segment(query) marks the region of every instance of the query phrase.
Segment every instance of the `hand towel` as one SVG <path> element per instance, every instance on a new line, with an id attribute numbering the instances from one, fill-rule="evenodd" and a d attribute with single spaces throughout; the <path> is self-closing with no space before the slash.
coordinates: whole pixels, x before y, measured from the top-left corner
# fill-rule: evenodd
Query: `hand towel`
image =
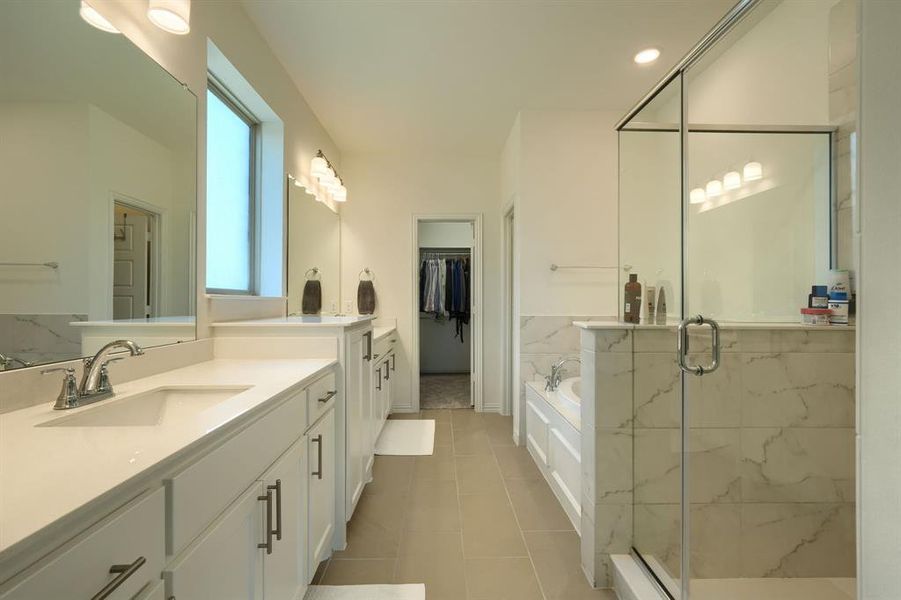
<path id="1" fill-rule="evenodd" d="M 376 303 L 376 296 L 373 282 L 369 280 L 362 280 L 359 282 L 357 298 L 358 313 L 362 315 L 374 314 Z"/>
<path id="2" fill-rule="evenodd" d="M 322 306 L 322 297 L 321 282 L 317 280 L 307 280 L 305 283 L 302 296 L 302 313 L 308 315 L 315 315 L 320 313 Z"/>

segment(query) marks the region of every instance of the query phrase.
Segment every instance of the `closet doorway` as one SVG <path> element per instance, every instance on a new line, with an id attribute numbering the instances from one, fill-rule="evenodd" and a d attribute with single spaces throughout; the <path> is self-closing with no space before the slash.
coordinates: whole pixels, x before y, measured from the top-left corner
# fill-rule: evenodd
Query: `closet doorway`
<path id="1" fill-rule="evenodd" d="M 413 359 L 412 379 L 413 403 L 415 410 L 440 409 L 482 409 L 481 352 L 482 333 L 480 316 L 481 296 L 481 217 L 477 215 L 415 215 L 413 221 L 413 256 L 414 268 L 413 319 L 416 348 Z"/>

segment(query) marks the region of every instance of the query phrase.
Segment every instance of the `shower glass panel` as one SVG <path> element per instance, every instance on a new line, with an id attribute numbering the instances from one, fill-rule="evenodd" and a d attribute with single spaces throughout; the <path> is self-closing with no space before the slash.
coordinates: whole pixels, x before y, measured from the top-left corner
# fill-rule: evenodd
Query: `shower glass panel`
<path id="1" fill-rule="evenodd" d="M 633 332 L 633 539 L 634 553 L 674 598 L 681 598 L 679 584 L 682 559 L 682 396 L 679 371 L 674 350 L 676 342 L 675 329 L 664 324 L 658 326 L 645 324 Z M 620 232 L 621 290 L 631 272 L 645 284 L 664 289 L 668 313 L 678 321 L 681 309 L 681 187 L 682 173 L 681 146 L 681 77 L 676 77 L 665 87 L 619 132 L 620 156 Z"/>
<path id="2" fill-rule="evenodd" d="M 686 131 L 684 150 L 683 256 L 684 318 L 699 314 L 720 323 L 719 368 L 702 375 L 683 373 L 683 402 L 686 452 L 684 462 L 687 486 L 688 557 L 683 572 L 689 599 L 757 598 L 850 600 L 854 598 L 854 331 L 843 327 L 802 328 L 798 323 L 812 286 L 828 283 L 831 269 L 839 268 L 837 247 L 852 240 L 851 220 L 839 218 L 842 205 L 853 206 L 852 165 L 841 148 L 850 146 L 855 133 L 855 8 L 853 0 L 813 2 L 763 0 L 683 72 Z M 687 353 L 688 364 L 710 364 L 712 353 L 710 331 L 691 327 Z"/>

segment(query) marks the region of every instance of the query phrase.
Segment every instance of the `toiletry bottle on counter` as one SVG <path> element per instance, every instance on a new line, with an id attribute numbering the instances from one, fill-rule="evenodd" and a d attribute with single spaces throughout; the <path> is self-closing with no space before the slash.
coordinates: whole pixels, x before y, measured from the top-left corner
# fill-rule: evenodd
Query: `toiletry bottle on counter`
<path id="1" fill-rule="evenodd" d="M 638 323 L 640 314 L 641 304 L 641 285 L 638 281 L 637 274 L 629 274 L 629 281 L 625 284 L 624 291 L 623 320 L 628 323 Z"/>
<path id="2" fill-rule="evenodd" d="M 666 325 L 667 313 L 665 289 L 661 284 L 657 302 L 655 319 L 657 325 Z"/>
<path id="3" fill-rule="evenodd" d="M 834 292 L 829 295 L 828 308 L 830 311 L 829 322 L 833 325 L 849 325 L 849 301 L 846 293 L 840 292 Z"/>
<path id="4" fill-rule="evenodd" d="M 647 286 L 646 289 L 646 323 L 651 324 L 655 323 L 656 315 L 655 317 L 656 307 L 656 290 L 655 286 Z"/>
<path id="5" fill-rule="evenodd" d="M 823 285 L 815 285 L 811 287 L 811 292 L 808 297 L 808 308 L 820 309 L 824 309 L 828 308 L 829 298 L 827 292 L 827 286 Z"/>

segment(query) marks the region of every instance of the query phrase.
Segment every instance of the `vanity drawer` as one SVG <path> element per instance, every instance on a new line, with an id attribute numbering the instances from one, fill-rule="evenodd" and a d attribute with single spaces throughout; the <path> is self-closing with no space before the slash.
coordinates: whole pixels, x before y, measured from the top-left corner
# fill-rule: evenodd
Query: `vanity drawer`
<path id="1" fill-rule="evenodd" d="M 167 527 L 167 554 L 174 555 L 190 543 L 218 515 L 275 461 L 288 447 L 302 435 L 305 426 L 307 389 L 305 389 L 250 425 L 192 464 L 185 470 L 166 481 L 170 511 Z"/>
<path id="2" fill-rule="evenodd" d="M 118 578 L 121 582 L 107 597 L 111 600 L 133 599 L 144 586 L 152 587 L 160 578 L 164 562 L 165 491 L 162 487 L 133 501 L 35 567 L 24 579 L 0 595 L 1 600 L 25 600 L 75 598 L 92 598 Z M 130 573 L 111 574 L 109 569 L 114 565 L 131 566 Z"/>
<path id="3" fill-rule="evenodd" d="M 308 404 L 308 426 L 312 425 L 335 404 L 338 392 L 335 373 L 333 371 L 309 385 L 307 402 Z"/>

